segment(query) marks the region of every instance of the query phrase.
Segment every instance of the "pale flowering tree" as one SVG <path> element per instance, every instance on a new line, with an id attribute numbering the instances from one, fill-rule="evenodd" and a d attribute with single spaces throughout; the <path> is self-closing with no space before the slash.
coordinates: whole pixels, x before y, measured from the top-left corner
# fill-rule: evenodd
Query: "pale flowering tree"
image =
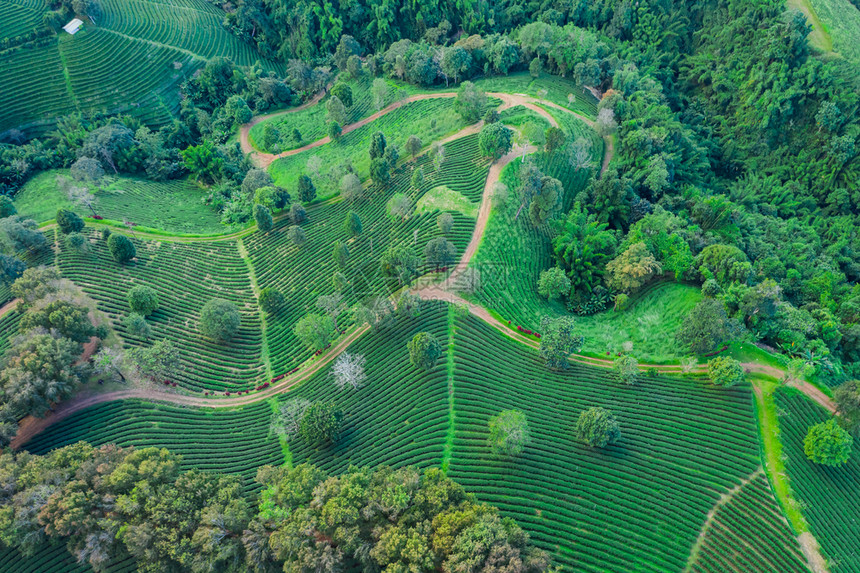
<path id="1" fill-rule="evenodd" d="M 274 416 L 270 428 L 273 433 L 280 436 L 291 437 L 295 435 L 299 432 L 299 426 L 304 413 L 311 404 L 311 402 L 302 398 L 295 398 L 280 405 L 279 410 Z"/>
<path id="2" fill-rule="evenodd" d="M 336 360 L 332 368 L 332 376 L 338 389 L 342 389 L 347 386 L 353 389 L 358 389 L 362 387 L 367 377 L 365 370 L 365 364 L 366 360 L 365 356 L 343 352 Z"/>

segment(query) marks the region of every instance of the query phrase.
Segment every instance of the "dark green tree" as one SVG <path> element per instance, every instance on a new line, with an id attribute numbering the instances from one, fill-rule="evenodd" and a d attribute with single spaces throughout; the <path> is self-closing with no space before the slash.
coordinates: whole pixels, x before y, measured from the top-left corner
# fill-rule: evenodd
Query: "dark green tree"
<path id="1" fill-rule="evenodd" d="M 304 440 L 311 444 L 328 444 L 336 441 L 342 426 L 344 416 L 342 411 L 337 408 L 334 402 L 314 402 L 305 409 L 299 424 L 299 433 Z"/>
<path id="2" fill-rule="evenodd" d="M 384 134 L 380 131 L 372 133 L 370 148 L 370 156 L 371 160 L 379 158 L 382 158 L 386 147 L 386 140 Z"/>
<path id="3" fill-rule="evenodd" d="M 129 238 L 120 234 L 114 233 L 110 235 L 107 241 L 108 248 L 111 254 L 116 261 L 122 264 L 129 262 L 136 257 L 136 248 Z"/>
<path id="4" fill-rule="evenodd" d="M 316 197 L 316 189 L 310 177 L 304 174 L 299 177 L 297 188 L 298 193 L 300 200 L 304 203 L 312 202 Z"/>
<path id="5" fill-rule="evenodd" d="M 265 287 L 260 292 L 258 302 L 261 309 L 268 314 L 274 314 L 283 307 L 286 301 L 282 293 L 273 287 Z"/>
<path id="6" fill-rule="evenodd" d="M 513 131 L 500 123 L 491 123 L 483 126 L 479 136 L 479 147 L 483 155 L 499 159 L 511 150 L 513 141 Z"/>
<path id="7" fill-rule="evenodd" d="M 435 336 L 428 332 L 419 332 L 408 342 L 408 348 L 411 362 L 416 366 L 425 370 L 430 370 L 437 362 L 442 355 L 442 348 Z"/>
<path id="8" fill-rule="evenodd" d="M 201 311 L 199 327 L 201 334 L 205 337 L 217 343 L 225 343 L 229 341 L 238 333 L 241 323 L 241 316 L 235 303 L 220 298 L 216 298 L 206 302 Z"/>
<path id="9" fill-rule="evenodd" d="M 529 430 L 526 417 L 520 410 L 506 410 L 491 418 L 489 424 L 489 434 L 488 443 L 493 454 L 500 456 L 511 458 L 518 456 L 529 442 Z"/>
<path id="10" fill-rule="evenodd" d="M 546 362 L 547 366 L 553 369 L 566 369 L 569 364 L 569 355 L 580 350 L 583 343 L 583 337 L 577 333 L 575 320 L 571 317 L 561 317 L 553 319 L 545 316 L 541 322 L 541 333 L 539 352 Z"/>
<path id="11" fill-rule="evenodd" d="M 254 207 L 254 219 L 260 232 L 267 233 L 273 228 L 273 219 L 271 211 L 265 206 L 261 204 L 256 204 Z"/>
<path id="12" fill-rule="evenodd" d="M 127 294 L 127 298 L 131 311 L 146 316 L 153 314 L 159 307 L 159 302 L 157 292 L 149 286 L 143 285 L 136 285 L 129 290 Z"/>
<path id="13" fill-rule="evenodd" d="M 737 321 L 728 317 L 722 301 L 711 298 L 705 298 L 698 303 L 688 314 L 677 333 L 676 338 L 679 344 L 690 352 L 696 354 L 701 354 L 709 352 L 739 336 L 742 332 L 742 328 Z"/>
<path id="14" fill-rule="evenodd" d="M 740 362 L 730 357 L 716 357 L 708 361 L 708 375 L 714 384 L 721 386 L 733 386 L 742 383 L 746 378 L 744 369 Z"/>
<path id="15" fill-rule="evenodd" d="M 582 412 L 578 420 L 576 428 L 576 438 L 588 446 L 602 448 L 617 441 L 620 436 L 620 429 L 618 423 L 610 411 L 600 407 L 592 407 Z"/>
<path id="16" fill-rule="evenodd" d="M 358 214 L 353 211 L 349 211 L 344 221 L 344 229 L 349 236 L 354 237 L 360 235 L 362 232 L 362 224 Z"/>
<path id="17" fill-rule="evenodd" d="M 61 232 L 65 234 L 77 233 L 83 230 L 85 224 L 82 218 L 72 211 L 61 209 L 57 211 L 56 219 L 57 225 Z"/>

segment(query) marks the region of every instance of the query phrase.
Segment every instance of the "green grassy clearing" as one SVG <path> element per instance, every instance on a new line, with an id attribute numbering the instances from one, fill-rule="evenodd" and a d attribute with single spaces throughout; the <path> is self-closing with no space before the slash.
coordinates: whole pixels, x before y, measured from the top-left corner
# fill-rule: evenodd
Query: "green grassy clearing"
<path id="1" fill-rule="evenodd" d="M 539 90 L 543 89 L 547 91 L 545 99 L 589 117 L 596 117 L 598 100 L 583 87 L 565 78 L 542 73 L 539 78 L 534 78 L 527 72 L 519 72 L 506 76 L 492 77 L 478 80 L 474 83 L 483 90 L 490 92 L 521 93 L 535 97 L 540 97 Z M 573 104 L 569 103 L 568 97 L 571 93 L 575 97 Z"/>
<path id="2" fill-rule="evenodd" d="M 847 0 L 802 0 L 807 2 L 812 9 L 814 15 L 811 23 L 816 28 L 820 27 L 826 39 L 825 47 L 838 53 L 853 63 L 860 66 L 860 10 Z"/>
<path id="3" fill-rule="evenodd" d="M 440 99 L 422 100 L 411 102 L 368 124 L 345 135 L 339 140 L 305 152 L 279 159 L 272 163 L 268 170 L 277 184 L 294 191 L 299 176 L 304 173 L 310 175 L 314 180 L 319 198 L 327 198 L 339 194 L 339 171 L 337 167 L 350 162 L 363 180 L 368 178 L 370 159 L 368 151 L 372 134 L 379 131 L 385 134 L 387 143 L 397 145 L 404 156 L 404 144 L 410 135 L 418 135 L 427 146 L 432 141 L 459 130 L 467 125 L 453 109 L 453 99 Z M 320 158 L 321 166 L 318 173 L 309 172 L 307 165 L 312 157 Z"/>
<path id="4" fill-rule="evenodd" d="M 331 97 L 330 93 L 317 104 L 296 112 L 272 117 L 253 126 L 249 133 L 250 142 L 257 150 L 273 153 L 277 153 L 302 146 L 326 137 L 329 120 L 325 105 Z M 347 109 L 347 122 L 343 125 L 348 125 L 366 117 L 377 111 L 373 104 L 371 88 L 373 77 L 365 76 L 357 80 L 342 80 L 352 89 L 353 105 Z M 412 85 L 386 79 L 389 89 L 382 107 L 388 106 L 402 98 L 423 91 Z M 265 148 L 262 142 L 263 130 L 268 123 L 274 125 L 281 134 L 281 141 L 277 148 L 271 149 Z M 292 129 L 298 129 L 302 137 L 298 143 L 291 138 Z"/>
<path id="5" fill-rule="evenodd" d="M 97 213 L 106 219 L 118 221 L 130 221 L 142 226 L 162 230 L 168 233 L 189 233 L 210 234 L 231 232 L 234 228 L 221 224 L 219 214 L 202 202 L 204 195 L 203 190 L 189 179 L 172 180 L 163 182 L 127 177 L 109 177 L 110 183 L 94 193 L 96 198 L 95 207 Z M 67 170 L 44 171 L 29 181 L 14 198 L 19 213 L 42 223 L 54 219 L 59 208 L 70 209 L 85 217 L 91 217 L 92 213 L 88 208 L 74 205 L 64 196 L 57 183 L 57 177 L 69 177 Z"/>
<path id="6" fill-rule="evenodd" d="M 445 186 L 441 185 L 427 191 L 419 200 L 416 205 L 416 213 L 421 213 L 435 211 L 455 211 L 472 218 L 477 218 L 478 206 L 460 193 Z"/>

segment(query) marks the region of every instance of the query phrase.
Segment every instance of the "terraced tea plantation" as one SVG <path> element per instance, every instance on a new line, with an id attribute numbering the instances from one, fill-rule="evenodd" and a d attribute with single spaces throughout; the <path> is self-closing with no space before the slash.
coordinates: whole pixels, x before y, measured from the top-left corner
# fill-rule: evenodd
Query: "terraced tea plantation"
<path id="1" fill-rule="evenodd" d="M 779 389 L 774 396 L 780 416 L 780 427 L 783 438 L 784 451 L 787 458 L 786 467 L 791 486 L 812 533 L 818 541 L 826 558 L 837 564 L 840 571 L 860 572 L 860 523 L 857 519 L 860 503 L 857 493 L 860 482 L 860 453 L 855 446 L 847 464 L 834 468 L 810 462 L 804 453 L 804 439 L 810 426 L 826 421 L 829 417 L 823 409 L 792 389 Z"/>
<path id="2" fill-rule="evenodd" d="M 693 566 L 689 570 L 695 573 L 708 573 L 716 571 L 756 572 L 772 571 L 805 573 L 809 571 L 797 540 L 785 520 L 771 490 L 768 480 L 763 473 L 756 473 L 750 481 L 733 492 L 727 502 L 715 512 Z"/>
<path id="3" fill-rule="evenodd" d="M 229 33 L 221 24 L 224 13 L 204 0 L 179 0 L 168 3 L 134 0 L 128 1 L 109 0 L 101 2 L 103 15 L 95 25 L 88 21 L 82 30 L 73 36 L 66 34 L 20 45 L 0 54 L 0 101 L 5 102 L 0 114 L 0 133 L 12 128 L 24 130 L 28 134 L 43 134 L 49 130 L 57 118 L 75 111 L 129 113 L 148 125 L 159 126 L 171 121 L 179 108 L 179 85 L 213 57 L 227 57 L 240 66 L 249 66 L 259 61 L 265 69 L 284 74 L 283 64 L 263 59 L 250 46 Z M 32 15 L 39 2 L 17 0 L 2 4 L 0 38 L 13 38 L 30 30 Z M 6 24 L 7 18 L 16 24 Z"/>
<path id="4" fill-rule="evenodd" d="M 264 235 L 256 233 L 243 240 L 256 274 L 259 288 L 273 287 L 282 292 L 288 301 L 285 308 L 266 320 L 266 336 L 273 373 L 280 374 L 300 365 L 313 351 L 303 346 L 292 331 L 296 322 L 307 313 L 318 312 L 314 304 L 318 296 L 332 294 L 334 290 L 332 278 L 335 272 L 344 272 L 350 284 L 344 294 L 347 305 L 365 301 L 370 297 L 398 290 L 401 285 L 388 282 L 379 274 L 379 259 L 389 246 L 402 242 L 411 245 L 421 257 L 426 243 L 441 234 L 437 224 L 438 210 L 415 214 L 402 221 L 392 221 L 385 213 L 386 203 L 396 193 L 408 194 L 416 204 L 425 191 L 443 184 L 474 202 L 480 198 L 487 172 L 487 161 L 478 155 L 476 135 L 447 144 L 452 155 L 437 171 L 426 156 L 401 164 L 386 188 L 368 187 L 364 198 L 351 205 L 344 201 L 326 202 L 308 210 L 308 222 L 302 224 L 307 242 L 299 248 L 286 235 L 291 223 L 287 216 L 279 220 L 272 231 Z M 474 220 L 453 211 L 454 227 L 448 238 L 461 254 L 471 238 Z M 359 215 L 363 229 L 360 236 L 351 239 L 343 228 L 343 221 L 351 209 Z M 332 255 L 335 241 L 343 241 L 351 253 L 345 268 L 339 268 Z M 411 178 L 414 168 L 424 168 L 425 182 L 420 190 L 411 189 Z M 338 321 L 348 325 L 348 316 Z"/>
<path id="5" fill-rule="evenodd" d="M 534 352 L 498 334 L 493 328 L 472 317 L 456 322 L 453 377 L 454 441 L 448 474 L 480 498 L 497 506 L 529 530 L 536 543 L 551 553 L 569 571 L 681 571 L 707 515 L 720 496 L 753 472 L 759 463 L 757 437 L 749 388 L 719 389 L 703 381 L 645 377 L 632 386 L 618 383 L 608 370 L 577 366 L 562 374 L 548 371 Z M 506 409 L 519 409 L 527 416 L 532 441 L 514 462 L 493 456 L 487 444 L 489 418 Z M 582 410 L 599 405 L 615 413 L 621 429 L 621 441 L 602 449 L 591 449 L 576 440 L 572 431 Z"/>
<path id="6" fill-rule="evenodd" d="M 64 246 L 59 249 L 58 264 L 62 275 L 80 285 L 111 318 L 115 329 L 127 345 L 136 346 L 145 342 L 126 333 L 123 319 L 130 312 L 126 292 L 135 285 L 147 285 L 157 291 L 162 307 L 149 318 L 154 338 L 168 337 L 180 348 L 183 368 L 176 381 L 185 388 L 196 390 L 248 390 L 262 380 L 265 370 L 261 359 L 262 347 L 261 320 L 249 277 L 249 270 L 236 242 L 230 241 L 187 243 L 144 241 L 136 241 L 137 259 L 126 265 L 119 265 L 109 253 L 103 239 L 93 232 L 88 234 L 90 251 L 86 253 L 75 252 Z M 203 304 L 214 298 L 221 298 L 234 302 L 239 308 L 242 319 L 240 331 L 228 344 L 217 344 L 204 339 L 196 329 Z"/>

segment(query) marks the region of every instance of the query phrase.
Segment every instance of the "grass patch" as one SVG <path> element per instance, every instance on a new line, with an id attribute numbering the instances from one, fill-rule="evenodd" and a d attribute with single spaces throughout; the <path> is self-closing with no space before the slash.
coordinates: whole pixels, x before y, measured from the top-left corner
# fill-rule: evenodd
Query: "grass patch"
<path id="1" fill-rule="evenodd" d="M 213 234 L 231 232 L 234 228 L 221 224 L 219 214 L 202 202 L 204 195 L 204 190 L 188 179 L 183 179 L 160 182 L 130 177 L 109 177 L 110 183 L 94 193 L 96 200 L 94 205 L 96 212 L 107 220 L 130 221 L 142 227 L 148 227 L 170 233 Z M 15 197 L 15 205 L 19 213 L 42 223 L 54 219 L 58 209 L 70 209 L 85 217 L 93 216 L 89 208 L 73 205 L 58 187 L 57 180 L 60 176 L 68 177 L 68 170 L 52 170 L 40 173 L 25 184 Z"/>
<path id="2" fill-rule="evenodd" d="M 319 198 L 327 198 L 339 194 L 340 166 L 351 162 L 362 180 L 369 178 L 369 150 L 372 134 L 378 131 L 384 133 L 388 144 L 396 144 L 404 157 L 404 144 L 410 135 L 418 135 L 426 144 L 458 130 L 467 125 L 453 109 L 453 98 L 413 101 L 372 122 L 341 137 L 339 141 L 333 142 L 303 153 L 278 159 L 270 166 L 269 171 L 277 185 L 294 190 L 300 175 L 307 172 L 314 180 Z M 316 174 L 307 168 L 308 162 L 313 157 L 318 157 L 322 164 Z"/>
<path id="3" fill-rule="evenodd" d="M 477 218 L 478 206 L 460 193 L 451 189 L 446 186 L 442 185 L 433 188 L 425 193 L 418 202 L 416 206 L 416 213 L 430 212 L 435 210 L 444 211 L 452 211 L 459 212 L 468 217 Z"/>
<path id="4" fill-rule="evenodd" d="M 826 39 L 825 46 L 841 55 L 855 64 L 860 64 L 860 10 L 847 0 L 796 0 L 800 2 L 806 2 L 812 9 L 813 17 L 811 21 L 814 27 L 812 35 L 813 39 L 819 26 Z"/>

